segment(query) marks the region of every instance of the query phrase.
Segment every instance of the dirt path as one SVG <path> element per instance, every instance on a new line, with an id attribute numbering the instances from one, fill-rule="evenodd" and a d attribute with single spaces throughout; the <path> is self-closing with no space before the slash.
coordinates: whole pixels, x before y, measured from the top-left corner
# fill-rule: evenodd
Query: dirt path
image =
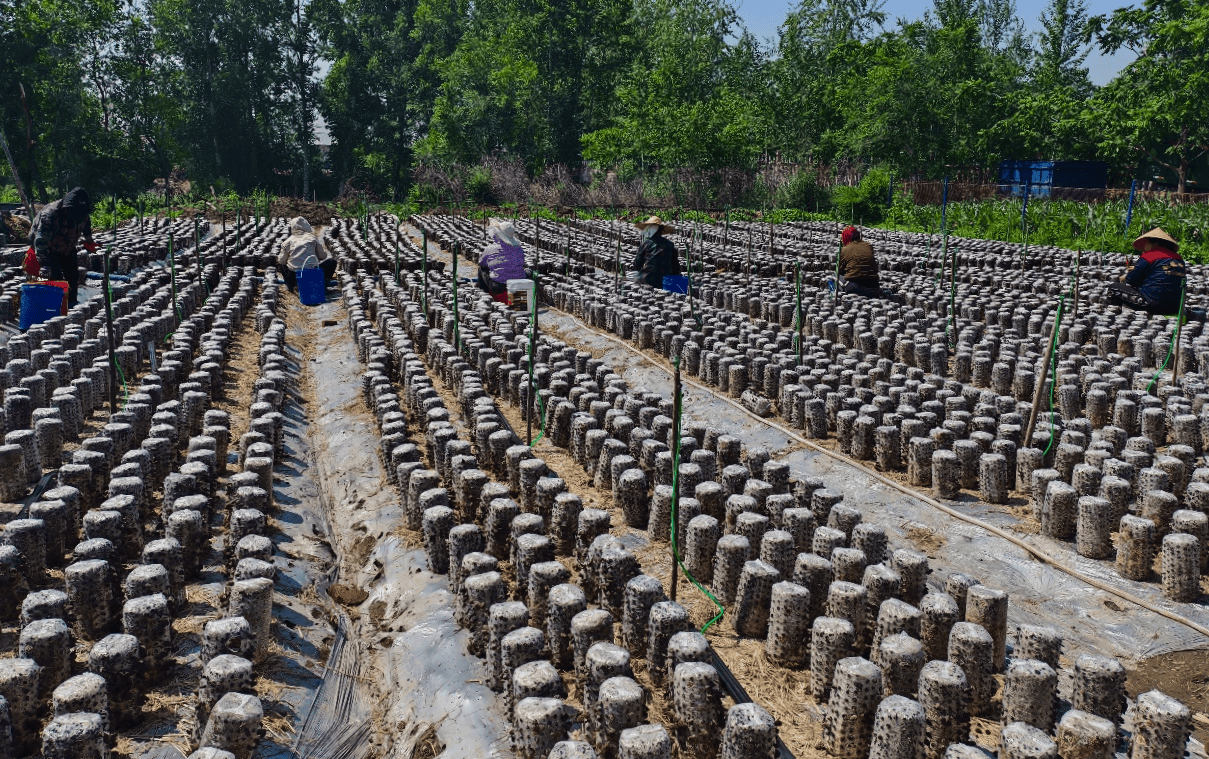
<path id="1" fill-rule="evenodd" d="M 362 399 L 360 376 L 364 370 L 347 327 L 347 313 L 338 301 L 305 310 L 291 297 L 288 321 L 291 343 L 302 347 L 303 377 L 301 391 L 308 400 L 308 461 L 315 491 L 308 501 L 323 510 L 323 531 L 334 552 L 331 570 L 318 592 L 342 602 L 337 614 L 339 631 L 312 716 L 308 716 L 298 742 L 299 756 L 316 757 L 412 756 L 414 748 L 444 749 L 446 759 L 492 756 L 507 750 L 507 725 L 494 693 L 484 686 L 483 662 L 466 653 L 467 634 L 452 621 L 453 600 L 445 577 L 428 573 L 423 550 L 399 528 L 404 520 L 396 490 L 387 480 L 378 455 L 380 440 L 373 416 Z"/>

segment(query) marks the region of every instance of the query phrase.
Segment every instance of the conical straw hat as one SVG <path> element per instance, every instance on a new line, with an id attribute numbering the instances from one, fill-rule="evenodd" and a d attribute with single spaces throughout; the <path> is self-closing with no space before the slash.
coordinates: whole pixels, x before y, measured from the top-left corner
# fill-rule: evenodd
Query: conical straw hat
<path id="1" fill-rule="evenodd" d="M 658 225 L 660 228 L 660 234 L 669 234 L 674 232 L 674 227 L 671 226 L 665 223 L 657 216 L 651 216 L 645 221 L 636 223 L 635 226 L 640 230 L 648 228 L 648 227 Z"/>
<path id="2" fill-rule="evenodd" d="M 1157 227 L 1138 237 L 1132 244 L 1136 250 L 1142 250 L 1143 242 L 1148 239 L 1165 242 L 1170 249 L 1174 252 L 1178 252 L 1179 245 L 1177 241 L 1164 231 L 1162 228 Z"/>

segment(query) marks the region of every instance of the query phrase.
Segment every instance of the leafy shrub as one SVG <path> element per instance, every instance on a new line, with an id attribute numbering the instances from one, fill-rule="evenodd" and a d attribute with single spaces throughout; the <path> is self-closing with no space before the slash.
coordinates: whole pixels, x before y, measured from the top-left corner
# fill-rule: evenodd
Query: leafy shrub
<path id="1" fill-rule="evenodd" d="M 465 187 L 468 194 L 475 202 L 485 205 L 494 205 L 499 202 L 492 188 L 492 173 L 489 167 L 481 165 L 470 167 L 465 180 Z"/>
<path id="2" fill-rule="evenodd" d="M 891 177 L 889 171 L 884 169 L 874 169 L 867 174 L 856 187 L 840 186 L 833 188 L 831 195 L 833 216 L 843 221 L 858 224 L 873 224 L 880 223 L 886 215 Z"/>
<path id="3" fill-rule="evenodd" d="M 777 195 L 777 206 L 787 209 L 795 209 L 799 211 L 818 213 L 827 211 L 831 204 L 830 195 L 826 188 L 821 186 L 817 174 L 813 171 L 799 171 L 784 185 L 780 189 Z"/>

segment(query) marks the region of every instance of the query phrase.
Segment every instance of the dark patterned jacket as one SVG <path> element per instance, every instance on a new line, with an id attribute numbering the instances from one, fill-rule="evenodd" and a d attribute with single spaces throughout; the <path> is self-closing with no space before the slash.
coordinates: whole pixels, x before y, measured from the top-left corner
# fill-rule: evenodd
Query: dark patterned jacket
<path id="1" fill-rule="evenodd" d="M 72 222 L 70 213 L 62 208 L 62 198 L 45 205 L 36 216 L 30 233 L 39 263 L 44 267 L 49 266 L 52 256 L 61 260 L 68 258 L 74 260 L 81 234 L 86 242 L 92 243 L 90 216 L 85 216 L 78 222 Z"/>

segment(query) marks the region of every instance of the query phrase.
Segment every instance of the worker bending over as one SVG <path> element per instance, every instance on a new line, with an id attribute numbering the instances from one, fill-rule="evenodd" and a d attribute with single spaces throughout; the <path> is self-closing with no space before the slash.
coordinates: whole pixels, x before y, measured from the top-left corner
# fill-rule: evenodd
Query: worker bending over
<path id="1" fill-rule="evenodd" d="M 682 272 L 675 246 L 664 235 L 673 232 L 674 228 L 663 223 L 658 216 L 652 216 L 645 221 L 637 223 L 636 227 L 641 231 L 641 239 L 637 254 L 631 266 L 632 278 L 657 289 L 662 289 L 664 276 L 679 276 Z"/>
<path id="2" fill-rule="evenodd" d="M 81 235 L 84 240 L 83 247 L 94 253 L 98 249 L 92 238 L 90 216 L 93 206 L 89 195 L 81 186 L 73 189 L 63 198 L 43 206 L 32 223 L 30 234 L 37 265 L 26 269 L 29 274 L 51 280 L 64 281 L 68 284 L 68 308 L 75 307 L 78 302 L 78 271 L 77 252 Z"/>
<path id="3" fill-rule="evenodd" d="M 488 231 L 494 241 L 485 248 L 480 258 L 477 282 L 480 288 L 492 296 L 494 300 L 507 304 L 509 300 L 507 285 L 508 280 L 522 280 L 528 278 L 525 268 L 524 250 L 512 222 L 492 219 Z"/>
<path id="4" fill-rule="evenodd" d="M 1175 316 L 1179 314 L 1187 276 L 1185 261 L 1178 254 L 1179 244 L 1161 228 L 1156 228 L 1138 237 L 1132 244 L 1141 254 L 1129 271 L 1120 277 L 1120 281 L 1108 285 L 1109 302 L 1128 308 L 1146 311 L 1153 315 Z M 1196 315 L 1203 314 L 1203 309 L 1195 309 Z"/>
<path id="5" fill-rule="evenodd" d="M 877 258 L 871 245 L 862 239 L 859 229 L 852 225 L 843 230 L 841 236 L 842 244 L 839 263 L 839 285 L 844 292 L 872 298 L 899 300 L 899 296 L 895 293 L 881 288 L 879 279 Z"/>
<path id="6" fill-rule="evenodd" d="M 314 234 L 313 229 L 304 217 L 296 217 L 291 221 L 290 236 L 283 243 L 277 259 L 278 266 L 289 290 L 295 292 L 297 285 L 297 272 L 316 266 L 322 270 L 325 283 L 333 278 L 337 264 L 318 237 Z"/>

